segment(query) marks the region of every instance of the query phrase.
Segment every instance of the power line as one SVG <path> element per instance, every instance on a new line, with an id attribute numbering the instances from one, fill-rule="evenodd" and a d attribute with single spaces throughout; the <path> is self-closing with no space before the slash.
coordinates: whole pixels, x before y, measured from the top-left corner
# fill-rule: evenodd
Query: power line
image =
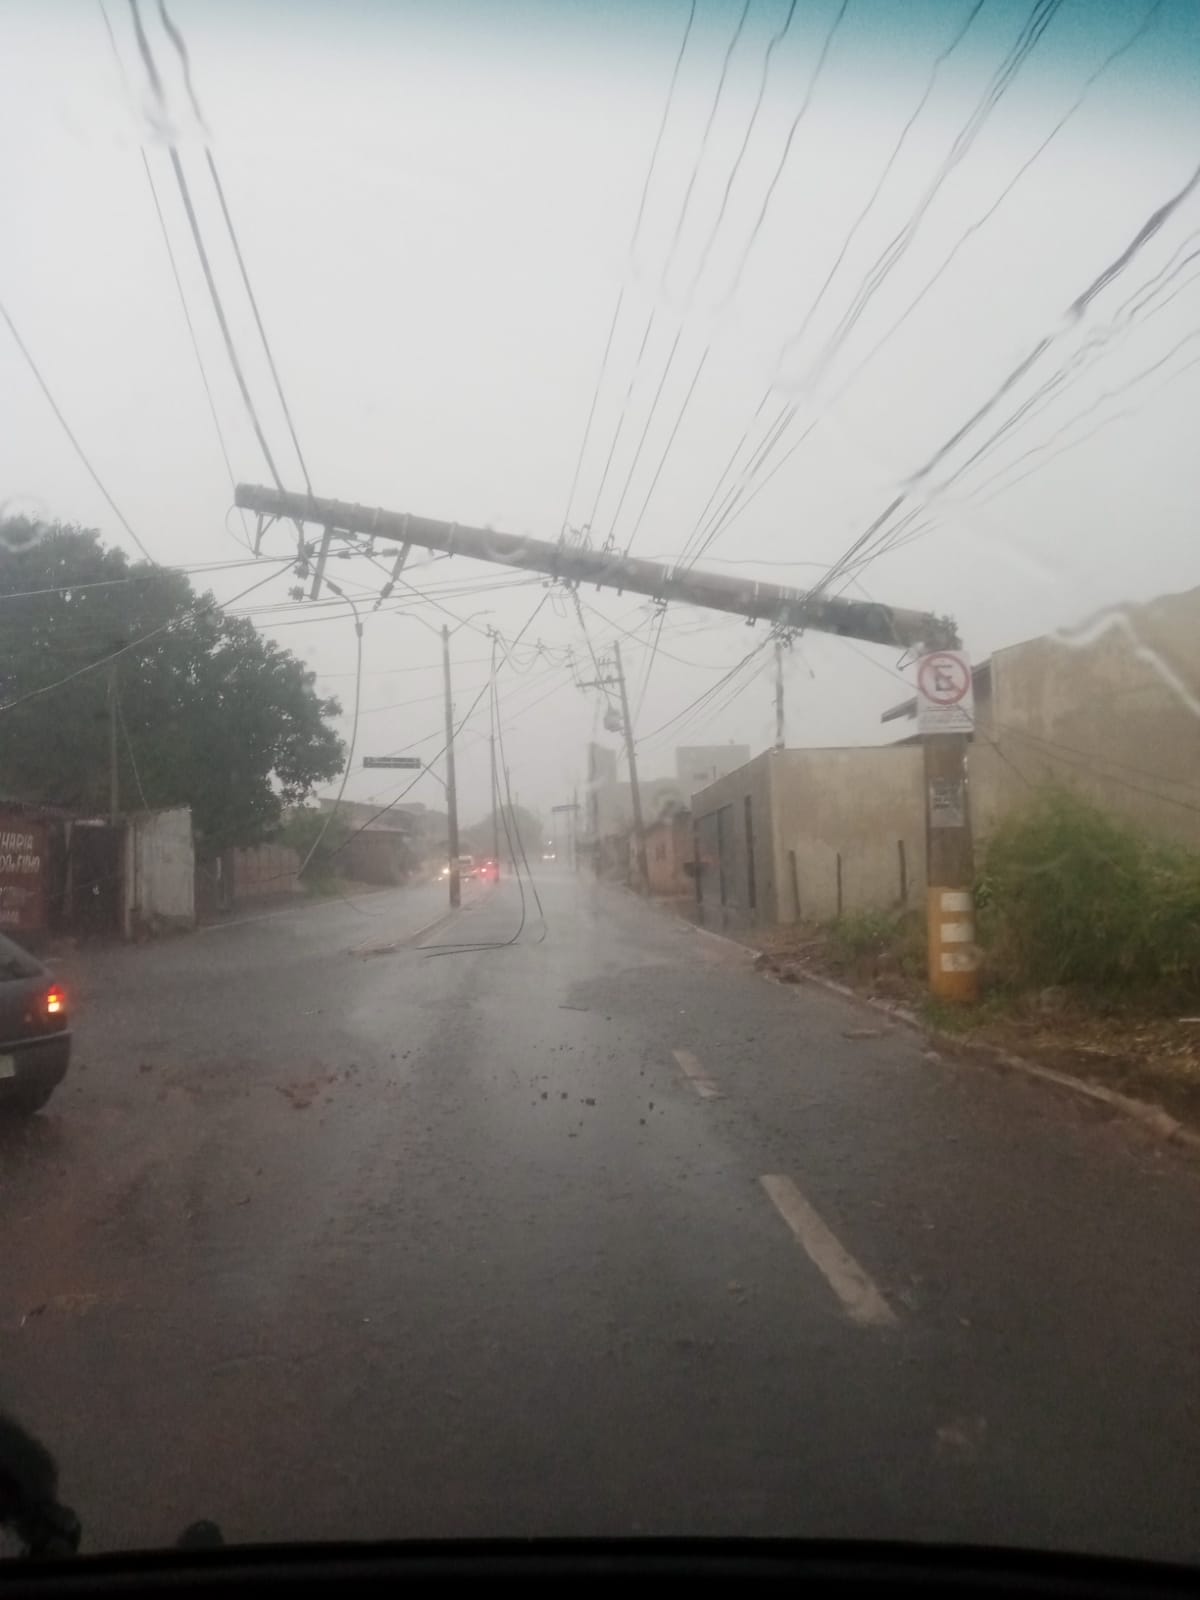
<path id="1" fill-rule="evenodd" d="M 118 685 L 114 677 L 113 692 L 113 701 L 119 725 L 124 737 L 127 752 L 144 811 L 150 809 L 134 752 L 120 697 Z"/>
<path id="2" fill-rule="evenodd" d="M 752 0 L 743 0 L 743 4 L 725 51 L 713 98 L 685 190 L 683 200 L 660 276 L 659 289 L 661 295 L 665 290 L 690 206 L 695 185 L 726 83 L 731 59 L 742 36 Z M 611 441 L 589 519 L 589 526 L 594 526 L 603 493 L 628 413 L 629 405 L 641 371 L 647 347 L 657 319 L 658 303 L 656 299 L 652 304 Z M 682 330 L 681 318 L 650 412 L 651 419 L 672 365 Z M 615 527 L 645 436 L 644 430 L 610 527 L 609 540 L 615 536 Z"/>
<path id="3" fill-rule="evenodd" d="M 1017 363 L 976 409 L 905 483 L 893 500 L 852 543 L 811 592 L 815 595 L 821 593 L 851 558 L 877 535 L 880 529 L 957 445 L 985 419 L 1067 329 L 1076 326 L 1083 318 L 1090 304 L 1107 286 L 1118 278 L 1200 184 L 1200 164 L 1187 182 L 1149 215 L 1123 250 L 1103 268 L 1068 306 L 1056 326 L 1038 340 L 1027 355 Z"/>
<path id="4" fill-rule="evenodd" d="M 989 81 L 989 86 L 958 134 L 934 179 L 903 227 L 861 281 L 850 307 L 809 371 L 809 380 L 827 365 L 889 273 L 908 248 L 928 208 L 950 174 L 969 150 L 981 129 L 1053 16 L 1061 0 L 1037 0 L 1015 43 Z M 799 403 L 788 403 L 780 411 L 759 448 L 756 459 L 743 470 L 742 479 L 704 535 L 699 533 L 704 512 L 685 549 L 698 537 L 702 540 L 693 562 L 745 507 L 740 504 L 800 409 Z M 940 62 L 955 49 L 977 14 L 972 10 L 962 30 L 934 64 L 930 80 L 884 168 L 867 210 L 879 192 L 910 128 L 930 95 Z M 722 475 L 727 475 L 749 432 L 749 427 Z M 755 415 L 761 414 L 772 392 L 769 385 Z M 808 317 L 790 344 L 800 337 L 808 324 Z M 832 274 L 818 294 L 818 301 L 827 290 Z M 785 459 L 790 459 L 798 446 L 791 446 Z M 815 421 L 805 431 L 805 439 L 811 434 Z M 782 363 L 788 344 L 779 355 Z"/>
<path id="5" fill-rule="evenodd" d="M 131 573 L 119 578 L 65 584 L 21 591 L 8 591 L 0 588 L 0 604 L 13 600 L 76 592 L 107 587 L 119 587 L 138 582 L 160 581 L 164 575 L 190 575 L 260 566 L 262 562 L 258 557 L 240 561 L 202 564 L 191 566 L 168 566 L 157 564 L 153 573 Z"/>
<path id="6" fill-rule="evenodd" d="M 195 246 L 226 350 L 247 414 L 274 483 L 284 493 L 284 486 L 257 413 L 236 348 L 213 272 L 176 144 L 171 140 L 168 144 L 168 153 Z M 129 0 L 138 47 L 165 125 L 167 121 L 166 101 L 161 79 L 141 18 L 137 0 Z"/>
<path id="7" fill-rule="evenodd" d="M 215 598 L 194 607 L 112 652 L 69 673 L 53 682 L 27 692 L 0 706 L 0 713 L 8 712 L 33 699 L 58 689 L 138 648 L 149 641 L 189 620 L 194 620 L 219 606 Z M 278 576 L 282 568 L 278 568 L 234 597 L 228 604 L 232 604 Z"/>
<path id="8" fill-rule="evenodd" d="M 144 147 L 139 145 L 139 154 L 191 344 L 204 391 L 222 459 L 232 488 L 236 488 L 236 479 L 191 315 L 151 168 Z M 97 0 L 112 54 L 128 98 L 133 102 L 133 93 L 117 44 L 115 35 L 104 0 Z M 245 523 L 245 514 L 241 513 L 244 544 L 250 549 L 249 537 Z"/>
<path id="9" fill-rule="evenodd" d="M 333 803 L 310 848 L 296 872 L 297 880 L 302 876 L 324 839 L 342 803 L 354 759 L 360 716 L 363 651 L 363 624 L 355 601 L 345 597 L 354 614 L 356 649 L 354 704 L 350 738 L 341 783 Z M 330 586 L 338 592 L 336 585 L 328 580 Z"/>
<path id="10" fill-rule="evenodd" d="M 154 564 L 155 560 L 116 502 L 83 448 L 54 397 L 41 371 L 6 306 L 0 301 L 0 312 L 15 342 L 56 418 L 79 459 L 122 526 L 146 560 Z"/>
<path id="11" fill-rule="evenodd" d="M 982 8 L 984 0 L 975 1 L 950 41 L 934 60 L 923 93 L 902 128 L 866 202 L 853 221 L 816 296 L 811 303 L 799 328 L 785 344 L 781 359 L 788 349 L 800 343 L 868 215 L 872 210 L 906 143 L 908 136 L 933 93 L 941 67 L 958 49 Z"/>
<path id="12" fill-rule="evenodd" d="M 260 311 L 257 298 L 254 292 L 211 148 L 206 145 L 205 156 L 247 295 L 260 336 L 268 365 L 308 493 L 313 495 L 310 477 L 297 434 L 290 406 L 286 397 Z M 158 0 L 162 9 L 164 0 Z"/>
<path id="13" fill-rule="evenodd" d="M 751 140 L 764 100 L 773 56 L 791 29 L 797 6 L 797 0 L 790 0 L 784 20 L 769 39 L 764 54 L 758 91 L 740 146 L 730 170 L 717 214 L 699 258 L 698 265 L 693 277 L 688 299 L 693 295 L 701 279 L 722 222 L 725 216 L 732 191 Z"/>
<path id="14" fill-rule="evenodd" d="M 1061 0 L 1036 0 L 1016 40 L 1000 64 L 908 218 L 862 278 L 848 306 L 803 380 L 807 388 L 818 381 L 866 310 L 866 308 L 909 249 L 927 213 L 946 182 L 969 153 L 990 116 L 1045 33 L 1061 5 Z"/>
<path id="15" fill-rule="evenodd" d="M 1077 97 L 1019 168 L 993 201 L 960 235 L 938 267 L 901 314 L 867 352 L 838 390 L 830 405 L 836 405 L 937 284 L 967 242 L 990 221 L 1023 178 L 1082 107 L 1094 86 L 1139 40 L 1149 29 L 1160 11 L 1163 0 L 1154 0 L 1141 22 L 1122 44 L 1112 50 L 1085 81 Z"/>
<path id="16" fill-rule="evenodd" d="M 1199 277 L 1200 273 L 1194 274 L 1168 295 L 1163 292 L 1190 261 L 1200 256 L 1198 248 L 1177 265 L 1157 287 L 1165 269 L 1132 292 L 1117 308 L 1108 324 L 1094 331 L 1075 353 L 1026 397 L 982 444 L 956 468 L 952 482 L 976 462 L 985 458 L 1054 402 L 1061 393 L 1078 381 L 1083 372 L 1134 326 L 1140 326 L 1166 308 Z M 1146 377 L 1159 366 L 1160 362 L 1141 375 Z M 1120 393 L 1131 385 L 1127 384 L 1113 393 Z"/>
<path id="17" fill-rule="evenodd" d="M 760 641 L 749 651 L 714 684 L 705 690 L 680 711 L 639 739 L 638 743 L 643 744 L 655 738 L 668 728 L 680 722 L 712 699 L 756 656 L 770 643 L 772 635 L 768 634 L 765 639 Z"/>
<path id="18" fill-rule="evenodd" d="M 850 0 L 841 0 L 824 40 L 800 106 L 790 126 L 775 169 L 766 189 L 758 216 L 749 236 L 736 270 L 719 309 L 723 309 L 730 305 L 739 288 L 751 254 L 763 227 L 780 180 L 789 160 L 796 134 L 807 115 L 826 64 L 832 45 L 845 17 Z"/>
<path id="19" fill-rule="evenodd" d="M 739 288 L 754 245 L 765 223 L 775 192 L 792 150 L 796 133 L 807 114 L 824 70 L 834 40 L 843 21 L 850 0 L 842 0 L 826 33 L 799 109 L 791 124 L 775 170 L 767 187 L 759 214 L 748 238 L 736 272 L 719 308 L 723 310 L 731 304 Z M 711 340 L 704 352 L 681 407 L 662 458 L 626 549 L 628 553 L 688 406 L 711 347 Z M 771 391 L 769 386 L 751 420 L 724 468 L 685 546 L 681 561 L 704 521 L 755 422 L 769 400 Z M 768 44 L 758 99 L 752 112 L 749 127 L 723 200 L 720 215 L 724 212 L 730 189 L 761 106 L 771 54 L 791 26 L 794 7 L 788 12 L 784 25 Z"/>
<path id="20" fill-rule="evenodd" d="M 424 774 L 422 770 L 403 788 L 399 794 L 367 819 L 330 853 L 337 854 L 358 834 L 392 809 L 407 795 Z M 466 726 L 487 691 L 490 681 L 490 677 L 481 687 L 467 711 L 454 728 L 454 738 L 458 737 Z M 514 648 L 538 614 L 548 595 L 547 591 L 524 625 L 509 649 Z M 449 746 L 445 742 L 427 765 L 438 760 Z M 413 743 L 423 743 L 424 738 Z M 389 752 L 395 755 L 402 752 Z"/>
<path id="21" fill-rule="evenodd" d="M 718 109 L 723 95 L 732 58 L 741 39 L 750 10 L 751 0 L 743 0 L 742 8 L 725 51 L 713 98 L 690 174 L 662 273 L 661 285 L 665 289 L 690 206 L 696 181 L 705 156 Z M 702 272 L 704 263 L 702 258 L 700 268 Z"/>
<path id="22" fill-rule="evenodd" d="M 649 160 L 628 251 L 631 267 L 655 167 L 672 106 L 679 74 L 696 15 L 696 0 L 691 0 L 687 22 L 675 61 L 661 118 Z M 560 538 L 565 535 L 596 410 L 607 368 L 624 298 L 625 286 L 624 280 L 617 295 L 597 379 L 594 387 L 565 508 Z"/>

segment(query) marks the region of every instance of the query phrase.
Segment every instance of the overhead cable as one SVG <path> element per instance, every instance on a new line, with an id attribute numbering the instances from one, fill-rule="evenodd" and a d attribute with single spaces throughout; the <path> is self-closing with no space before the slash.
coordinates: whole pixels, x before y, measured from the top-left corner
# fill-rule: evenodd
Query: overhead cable
<path id="1" fill-rule="evenodd" d="M 106 486 L 72 429 L 49 387 L 46 380 L 6 306 L 0 301 L 0 312 L 18 348 L 67 438 L 79 459 L 119 522 L 146 560 L 155 563 L 155 559 L 134 529 Z"/>

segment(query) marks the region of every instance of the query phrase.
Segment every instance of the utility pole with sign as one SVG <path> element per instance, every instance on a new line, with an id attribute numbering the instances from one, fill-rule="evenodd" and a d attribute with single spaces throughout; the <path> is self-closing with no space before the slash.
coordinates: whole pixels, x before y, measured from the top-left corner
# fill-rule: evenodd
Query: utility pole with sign
<path id="1" fill-rule="evenodd" d="M 932 993 L 942 999 L 971 1002 L 978 998 L 979 975 L 974 910 L 974 861 L 967 776 L 968 737 L 974 726 L 973 681 L 969 660 L 962 651 L 941 650 L 924 653 L 917 662 L 917 713 L 923 751 L 926 805 L 927 899 L 929 982 Z"/>

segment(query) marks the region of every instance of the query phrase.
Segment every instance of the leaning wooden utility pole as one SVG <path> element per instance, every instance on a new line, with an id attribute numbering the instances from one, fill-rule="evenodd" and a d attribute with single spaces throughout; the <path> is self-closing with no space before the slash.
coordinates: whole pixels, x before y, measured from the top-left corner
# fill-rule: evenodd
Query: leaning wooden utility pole
<path id="1" fill-rule="evenodd" d="M 614 551 L 545 541 L 258 486 L 238 485 L 234 503 L 259 517 L 257 549 L 267 525 L 276 520 L 314 523 L 322 529 L 322 550 L 336 533 L 399 541 L 404 555 L 413 545 L 543 574 L 571 585 L 586 583 L 647 596 L 661 603 L 681 603 L 765 621 L 782 630 L 810 630 L 904 650 L 919 649 L 918 676 L 929 658 L 958 653 L 959 638 L 952 620 L 935 614 L 637 559 Z M 934 993 L 946 999 L 971 1000 L 978 994 L 978 964 L 973 910 L 974 868 L 967 791 L 965 731 L 961 724 L 946 732 L 923 727 L 930 985 Z M 640 807 L 633 739 L 623 692 L 623 716 L 635 803 Z M 639 871 L 647 884 L 643 828 L 635 819 L 640 842 Z"/>
<path id="2" fill-rule="evenodd" d="M 638 891 L 644 894 L 649 892 L 649 875 L 646 839 L 636 759 L 635 744 L 628 701 L 626 683 L 618 644 L 615 640 L 612 647 L 615 672 L 620 694 L 622 720 L 631 789 L 631 798 L 635 835 L 635 847 L 639 881 Z"/>
<path id="3" fill-rule="evenodd" d="M 448 824 L 449 904 L 454 908 L 460 907 L 461 889 L 459 865 L 459 846 L 452 691 L 451 685 L 450 632 L 447 625 L 442 626 L 446 742 L 446 792 Z"/>

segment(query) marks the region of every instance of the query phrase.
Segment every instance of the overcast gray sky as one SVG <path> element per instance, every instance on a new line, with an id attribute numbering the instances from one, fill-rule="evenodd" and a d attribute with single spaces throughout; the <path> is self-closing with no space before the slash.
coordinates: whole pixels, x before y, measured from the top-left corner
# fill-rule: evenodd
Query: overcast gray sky
<path id="1" fill-rule="evenodd" d="M 1200 8 L 1191 0 L 1014 4 L 1006 0 L 798 0 L 751 0 L 716 92 L 744 5 L 699 0 L 632 256 L 631 233 L 690 4 L 172 0 L 199 100 L 317 494 L 553 539 L 559 535 L 617 294 L 625 293 L 570 518 L 644 557 L 684 554 L 735 444 L 750 430 L 732 485 L 784 404 L 796 415 L 699 564 L 802 585 L 817 579 L 1045 334 L 1058 339 L 1003 406 L 914 490 L 915 538 L 875 557 L 842 590 L 954 615 L 974 657 L 1117 603 L 1195 586 L 1200 380 L 1200 194 L 1194 193 L 1072 328 L 1062 312 L 1192 174 L 1200 157 Z M 146 148 L 238 479 L 269 482 L 220 340 L 168 160 L 167 134 L 177 141 L 251 388 L 286 484 L 304 487 L 204 168 L 204 135 L 155 4 L 141 6 L 172 116 L 161 128 L 124 0 L 107 0 L 124 73 L 113 58 L 97 0 L 1 0 L 0 201 L 7 224 L 0 294 L 98 471 L 155 558 L 175 565 L 238 560 L 241 533 L 138 151 Z M 654 611 L 636 597 L 583 592 L 593 645 L 622 637 L 646 777 L 672 770 L 674 743 L 771 740 L 770 651 L 690 719 L 671 721 L 766 636 L 734 620 L 672 607 L 642 696 Z M 564 650 L 588 651 L 573 607 L 554 593 L 527 634 L 520 665 L 500 677 L 508 758 L 521 799 L 548 808 L 581 781 L 598 698 L 573 688 Z M 0 490 L 8 508 L 95 526 L 116 544 L 131 544 L 75 457 L 6 331 L 0 327 Z M 369 615 L 357 752 L 437 751 L 440 720 L 439 612 L 430 601 L 416 613 Z M 787 656 L 788 736 L 793 745 L 877 742 L 880 710 L 905 694 L 891 652 L 808 635 Z M 454 642 L 459 712 L 487 678 L 487 624 L 513 637 L 544 593 L 537 581 L 456 559 L 414 567 L 410 580 L 466 619 Z M 321 674 L 320 687 L 353 704 L 354 631 L 346 607 L 255 612 L 256 622 Z M 487 742 L 465 736 L 459 766 L 464 821 L 488 806 Z M 1047 26 L 989 109 L 981 100 L 1030 18 Z M 383 575 L 360 559 L 333 567 L 339 584 L 369 607 Z M 1062 375 L 991 451 L 954 474 L 1014 409 Z M 240 567 L 204 578 L 226 600 L 258 576 Z M 378 773 L 353 772 L 348 797 L 394 794 Z M 890 331 L 972 224 L 979 224 L 902 326 Z M 285 603 L 294 580 L 282 572 L 252 603 Z M 600 497 L 600 480 L 626 396 L 627 414 Z M 283 565 L 288 533 L 277 527 L 264 548 Z M 426 777 L 412 795 L 437 805 L 441 791 Z M 1148 18 L 1133 45 L 1084 86 Z M 762 109 L 751 121 L 773 36 Z"/>

